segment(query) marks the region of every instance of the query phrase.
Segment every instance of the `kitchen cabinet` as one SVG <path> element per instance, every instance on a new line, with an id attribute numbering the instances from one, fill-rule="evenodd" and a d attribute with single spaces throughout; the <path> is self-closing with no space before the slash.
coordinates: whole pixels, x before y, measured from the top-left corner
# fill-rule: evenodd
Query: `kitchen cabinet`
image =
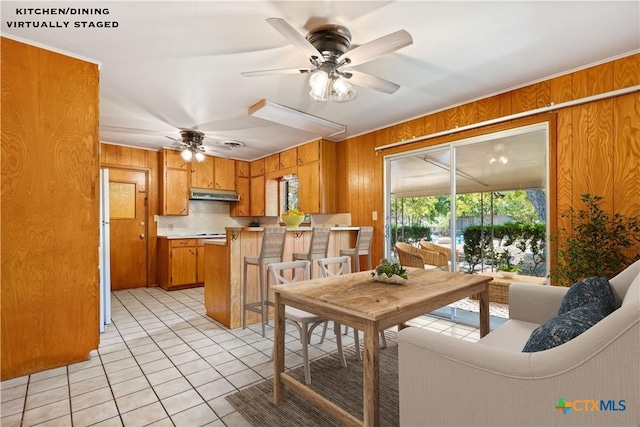
<path id="1" fill-rule="evenodd" d="M 250 205 L 250 187 L 251 183 L 250 172 L 250 162 L 236 160 L 235 163 L 236 176 L 235 181 L 235 190 L 241 199 L 238 202 L 231 204 L 230 215 L 236 217 L 244 217 L 251 216 Z"/>
<path id="2" fill-rule="evenodd" d="M 242 217 L 251 216 L 251 194 L 250 190 L 251 182 L 251 178 L 242 176 L 236 176 L 236 193 L 239 195 L 240 199 L 238 202 L 231 204 L 230 214 L 231 216 Z"/>
<path id="3" fill-rule="evenodd" d="M 159 283 L 162 288 L 166 290 L 182 289 L 197 286 L 201 286 L 204 281 L 204 245 L 201 239 L 190 238 L 184 239 L 176 239 L 158 238 L 158 273 Z"/>
<path id="4" fill-rule="evenodd" d="M 336 207 L 335 174 L 336 176 L 336 145 L 332 142 L 324 140 L 317 142 L 318 160 L 302 162 L 298 164 L 297 168 L 298 186 L 298 197 L 300 209 L 306 213 L 314 214 L 317 213 L 335 213 Z M 299 160 L 308 160 L 313 158 L 313 145 L 305 153 L 304 149 L 301 158 L 300 147 L 298 147 L 298 154 Z"/>
<path id="5" fill-rule="evenodd" d="M 265 159 L 263 158 L 261 159 L 255 160 L 250 163 L 250 171 L 251 177 L 262 175 L 265 173 Z"/>
<path id="6" fill-rule="evenodd" d="M 216 157 L 214 157 L 214 188 L 218 190 L 226 190 L 235 191 L 235 179 L 236 175 L 235 168 L 235 160 Z"/>
<path id="7" fill-rule="evenodd" d="M 297 164 L 297 152 L 296 148 L 285 150 L 285 151 L 268 156 L 264 158 L 265 166 L 265 174 L 267 179 L 275 179 L 288 174 L 295 174 L 296 170 L 295 167 Z"/>
<path id="8" fill-rule="evenodd" d="M 297 148 L 293 148 L 284 151 L 280 153 L 279 164 L 280 169 L 285 169 L 295 167 L 298 162 Z"/>
<path id="9" fill-rule="evenodd" d="M 250 179 L 250 216 L 265 216 L 265 178 L 263 174 L 258 176 L 252 176 Z"/>
<path id="10" fill-rule="evenodd" d="M 236 173 L 236 177 L 250 177 L 250 162 L 244 161 L 236 160 L 235 165 Z"/>
<path id="11" fill-rule="evenodd" d="M 264 165 L 265 174 L 270 173 L 277 172 L 280 168 L 280 157 L 279 152 L 275 154 L 271 155 L 264 158 L 264 162 L 265 166 Z"/>
<path id="12" fill-rule="evenodd" d="M 298 164 L 311 162 L 320 160 L 320 141 L 314 141 L 297 147 L 297 154 Z"/>
<path id="13" fill-rule="evenodd" d="M 205 188 L 214 188 L 214 157 L 210 156 L 205 156 L 205 158 L 201 163 L 194 159 L 189 163 L 191 168 L 191 180 L 190 187 Z"/>
<path id="14" fill-rule="evenodd" d="M 196 262 L 197 260 L 196 275 L 196 283 L 203 284 L 205 280 L 205 256 L 204 258 L 205 253 L 204 242 L 202 239 L 197 239 L 197 248 L 196 246 L 197 253 Z"/>
<path id="15" fill-rule="evenodd" d="M 160 207 L 160 215 L 188 215 L 189 186 L 190 178 L 189 176 L 191 169 L 188 162 L 184 161 L 177 150 L 164 149 L 160 152 L 159 159 L 161 172 L 160 177 L 161 200 Z"/>

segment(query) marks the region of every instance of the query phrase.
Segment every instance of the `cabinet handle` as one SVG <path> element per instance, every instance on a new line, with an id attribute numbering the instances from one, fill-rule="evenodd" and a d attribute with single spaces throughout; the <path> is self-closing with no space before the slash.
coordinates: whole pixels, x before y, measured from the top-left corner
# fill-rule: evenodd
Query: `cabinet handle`
<path id="1" fill-rule="evenodd" d="M 193 250 L 189 249 L 189 252 L 194 255 L 197 253 L 193 252 Z"/>

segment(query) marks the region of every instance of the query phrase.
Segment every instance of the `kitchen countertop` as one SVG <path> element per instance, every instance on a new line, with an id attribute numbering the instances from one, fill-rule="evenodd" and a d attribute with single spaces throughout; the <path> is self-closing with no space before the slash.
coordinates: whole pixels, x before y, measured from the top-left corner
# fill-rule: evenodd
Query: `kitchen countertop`
<path id="1" fill-rule="evenodd" d="M 158 235 L 157 238 L 176 239 L 187 239 L 191 238 L 198 239 L 222 239 L 222 240 L 226 239 L 226 232 L 220 233 L 197 233 L 181 233 L 162 235 Z"/>

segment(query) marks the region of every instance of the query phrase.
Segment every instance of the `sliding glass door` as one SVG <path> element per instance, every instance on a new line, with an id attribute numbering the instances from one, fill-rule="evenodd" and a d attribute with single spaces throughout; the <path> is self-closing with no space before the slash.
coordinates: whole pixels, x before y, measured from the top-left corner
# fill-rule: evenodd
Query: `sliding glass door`
<path id="1" fill-rule="evenodd" d="M 387 238 L 386 257 L 396 258 L 394 248 L 395 242 L 402 241 L 433 250 L 447 249 L 450 270 L 466 273 L 488 273 L 511 268 L 519 274 L 544 277 L 547 273 L 546 246 L 547 225 L 548 131 L 545 123 L 459 141 L 449 144 L 385 157 L 386 221 Z M 457 314 L 455 307 L 447 310 L 449 317 L 455 318 Z"/>

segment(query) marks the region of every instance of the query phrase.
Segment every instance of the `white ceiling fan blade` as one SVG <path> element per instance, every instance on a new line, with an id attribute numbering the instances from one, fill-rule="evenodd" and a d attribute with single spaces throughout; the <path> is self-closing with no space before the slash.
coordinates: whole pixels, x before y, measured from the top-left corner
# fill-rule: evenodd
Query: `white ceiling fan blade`
<path id="1" fill-rule="evenodd" d="M 324 62 L 324 58 L 320 52 L 301 34 L 297 30 L 284 20 L 280 18 L 268 18 L 266 21 L 295 47 L 302 52 L 309 58 L 315 58 L 316 61 L 320 62 Z"/>
<path id="2" fill-rule="evenodd" d="M 400 87 L 400 85 L 370 74 L 365 73 L 353 70 L 344 71 L 346 79 L 355 85 L 372 89 L 389 94 L 396 92 Z M 347 77 L 350 73 L 351 77 Z"/>
<path id="3" fill-rule="evenodd" d="M 248 77 L 258 76 L 273 75 L 295 74 L 299 74 L 310 73 L 312 70 L 309 68 L 302 69 L 279 69 L 263 70 L 247 72 L 241 72 L 241 75 Z"/>
<path id="4" fill-rule="evenodd" d="M 168 136 L 165 135 L 165 137 L 173 141 L 183 145 L 188 145 L 186 144 L 181 140 Z"/>
<path id="5" fill-rule="evenodd" d="M 378 57 L 395 51 L 413 43 L 411 35 L 405 30 L 400 30 L 369 42 L 348 51 L 343 54 L 338 58 L 337 62 L 340 63 L 344 61 L 351 66 L 361 64 L 372 60 Z"/>

